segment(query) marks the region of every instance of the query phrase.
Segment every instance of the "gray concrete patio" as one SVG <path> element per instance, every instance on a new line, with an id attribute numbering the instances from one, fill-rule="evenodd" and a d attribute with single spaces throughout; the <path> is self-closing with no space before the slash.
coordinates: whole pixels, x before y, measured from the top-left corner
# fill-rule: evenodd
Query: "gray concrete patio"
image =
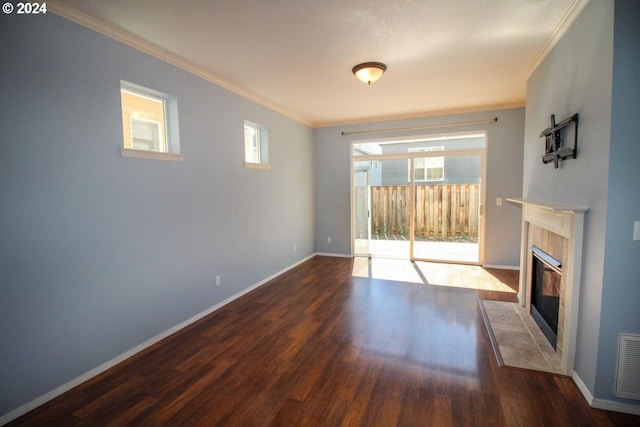
<path id="1" fill-rule="evenodd" d="M 479 243 L 452 242 L 448 241 L 414 241 L 414 257 L 417 259 L 423 259 L 443 261 L 452 261 L 466 263 L 479 263 Z M 407 259 L 409 258 L 410 243 L 409 240 L 375 240 L 355 239 L 354 255 L 369 255 L 379 257 Z"/>

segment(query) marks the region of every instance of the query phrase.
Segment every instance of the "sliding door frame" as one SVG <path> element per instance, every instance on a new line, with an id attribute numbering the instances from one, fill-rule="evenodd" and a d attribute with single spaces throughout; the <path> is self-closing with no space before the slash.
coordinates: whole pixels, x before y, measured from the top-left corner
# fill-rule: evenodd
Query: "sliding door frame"
<path id="1" fill-rule="evenodd" d="M 361 161 L 409 160 L 410 168 L 409 182 L 410 192 L 409 232 L 410 236 L 409 252 L 408 256 L 411 261 L 423 261 L 483 265 L 484 261 L 485 221 L 486 179 L 486 171 L 488 136 L 486 131 L 472 131 L 460 133 L 424 136 L 424 139 L 432 140 L 449 135 L 484 135 L 484 148 L 436 151 L 415 152 L 384 154 L 372 154 L 354 155 L 354 145 L 366 142 L 386 142 L 421 141 L 422 137 L 399 138 L 368 140 L 355 140 L 350 142 L 350 190 L 351 222 L 351 256 L 355 255 L 355 221 L 356 209 L 354 197 L 354 162 Z M 415 184 L 414 163 L 416 158 L 479 155 L 481 159 L 478 246 L 478 262 L 455 261 L 421 258 L 415 258 L 414 247 L 415 215 Z"/>

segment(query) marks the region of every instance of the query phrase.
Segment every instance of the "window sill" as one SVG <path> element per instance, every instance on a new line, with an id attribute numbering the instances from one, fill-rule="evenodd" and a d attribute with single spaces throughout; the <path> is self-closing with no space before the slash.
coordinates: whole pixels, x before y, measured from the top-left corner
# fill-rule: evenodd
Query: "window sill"
<path id="1" fill-rule="evenodd" d="M 245 162 L 245 167 L 251 169 L 271 170 L 271 165 L 269 164 L 263 164 L 255 163 Z"/>
<path id="2" fill-rule="evenodd" d="M 168 153 L 127 148 L 122 148 L 121 150 L 123 158 L 124 157 L 140 158 L 147 159 L 155 160 L 178 161 L 184 161 L 184 155 L 182 154 Z"/>

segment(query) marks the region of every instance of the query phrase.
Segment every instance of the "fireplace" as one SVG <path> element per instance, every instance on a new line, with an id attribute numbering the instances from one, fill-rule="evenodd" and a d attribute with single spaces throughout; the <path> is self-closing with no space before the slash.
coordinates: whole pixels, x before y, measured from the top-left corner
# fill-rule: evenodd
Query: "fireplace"
<path id="1" fill-rule="evenodd" d="M 560 261 L 556 259 L 536 246 L 531 246 L 532 260 L 531 285 L 531 295 L 530 312 L 532 317 L 538 325 L 555 350 L 557 345 L 559 310 L 560 305 L 562 265 Z"/>
<path id="2" fill-rule="evenodd" d="M 521 271 L 518 298 L 520 305 L 530 312 L 533 319 L 538 313 L 553 333 L 547 336 L 551 342 L 556 339 L 554 359 L 557 364 L 557 371 L 570 376 L 575 358 L 580 284 L 581 261 L 584 225 L 584 219 L 587 207 L 526 199 L 508 199 L 508 201 L 522 206 L 522 223 L 520 267 Z M 541 285 L 538 291 L 534 291 L 534 277 Z M 541 252 L 534 256 L 533 246 Z M 544 315 L 545 310 L 554 313 L 550 316 Z M 548 329 L 541 325 L 540 330 Z"/>

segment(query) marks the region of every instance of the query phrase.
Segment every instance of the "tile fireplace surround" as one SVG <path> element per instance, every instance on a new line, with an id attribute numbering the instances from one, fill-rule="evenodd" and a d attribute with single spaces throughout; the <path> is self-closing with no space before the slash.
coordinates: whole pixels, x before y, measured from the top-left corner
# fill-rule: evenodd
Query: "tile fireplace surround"
<path id="1" fill-rule="evenodd" d="M 560 288 L 560 304 L 558 320 L 558 339 L 556 353 L 561 360 L 560 371 L 566 375 L 570 375 L 573 369 L 575 352 L 579 297 L 584 217 L 587 207 L 517 198 L 507 200 L 522 207 L 521 249 L 520 262 L 520 277 L 518 298 L 519 304 L 529 312 L 531 303 L 531 294 L 532 244 L 562 262 L 562 274 Z"/>

